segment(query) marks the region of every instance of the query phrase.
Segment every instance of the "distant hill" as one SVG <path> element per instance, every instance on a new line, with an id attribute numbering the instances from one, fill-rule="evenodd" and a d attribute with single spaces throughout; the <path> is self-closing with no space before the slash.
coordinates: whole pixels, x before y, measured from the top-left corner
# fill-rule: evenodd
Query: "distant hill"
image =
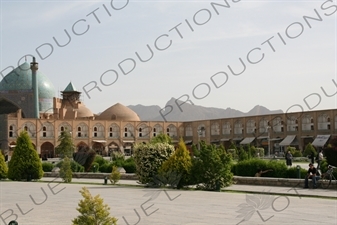
<path id="1" fill-rule="evenodd" d="M 127 106 L 131 109 L 136 112 L 142 121 L 164 121 L 164 116 L 166 121 L 187 121 L 204 120 L 224 118 L 228 118 L 246 116 L 250 116 L 272 114 L 283 113 L 283 110 L 270 110 L 265 107 L 257 105 L 247 113 L 241 112 L 241 111 L 229 108 L 225 109 L 210 107 L 205 107 L 196 105 L 192 105 L 188 103 L 184 103 L 181 101 L 171 98 L 166 104 L 165 110 L 161 110 L 161 107 L 156 105 L 149 106 L 139 105 L 133 105 Z M 177 105 L 176 100 L 180 106 L 181 110 Z"/>

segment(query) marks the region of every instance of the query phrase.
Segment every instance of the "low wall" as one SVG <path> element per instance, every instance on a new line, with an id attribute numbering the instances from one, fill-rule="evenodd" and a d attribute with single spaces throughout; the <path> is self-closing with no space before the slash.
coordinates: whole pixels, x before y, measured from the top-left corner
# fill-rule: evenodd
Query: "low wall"
<path id="1" fill-rule="evenodd" d="M 73 173 L 73 178 L 76 178 L 81 179 L 79 178 L 86 179 L 102 179 L 102 181 L 105 177 L 109 177 L 110 175 L 110 173 L 95 173 L 89 172 L 91 173 Z M 138 180 L 138 178 L 135 174 L 131 174 L 121 173 L 121 180 Z M 57 172 L 44 172 L 44 177 L 57 177 L 59 176 Z"/>
<path id="2" fill-rule="evenodd" d="M 259 177 L 248 177 L 234 176 L 234 184 L 243 185 L 253 185 L 270 186 L 293 187 L 303 187 L 304 185 L 304 179 L 277 178 Z M 73 178 L 94 179 L 104 179 L 104 177 L 109 177 L 110 173 L 73 173 Z M 133 174 L 121 173 L 121 180 L 138 180 L 137 175 Z M 59 173 L 51 172 L 45 172 L 43 177 L 57 177 Z M 333 188 L 337 189 L 337 183 L 333 182 L 330 186 L 329 188 L 333 189 Z M 309 180 L 309 185 L 311 182 L 311 180 Z"/>

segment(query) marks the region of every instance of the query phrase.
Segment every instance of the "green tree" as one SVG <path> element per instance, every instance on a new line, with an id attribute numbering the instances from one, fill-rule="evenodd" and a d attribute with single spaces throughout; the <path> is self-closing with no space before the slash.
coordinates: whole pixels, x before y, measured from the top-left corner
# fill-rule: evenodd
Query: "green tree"
<path id="1" fill-rule="evenodd" d="M 318 156 L 317 155 L 316 149 L 314 147 L 311 143 L 308 143 L 305 148 L 303 155 L 306 157 L 307 156 L 312 156 L 313 153 L 314 157 Z"/>
<path id="2" fill-rule="evenodd" d="M 72 180 L 72 176 L 71 163 L 70 159 L 66 156 L 63 160 L 62 167 L 61 165 L 60 172 L 60 176 L 63 180 L 66 183 L 70 183 Z"/>
<path id="3" fill-rule="evenodd" d="M 198 156 L 192 160 L 192 165 L 193 163 L 191 174 L 191 181 L 196 184 L 198 188 L 209 190 L 215 190 L 219 188 L 229 186 L 232 182 L 233 175 L 231 171 L 232 160 L 230 155 L 226 153 L 225 149 L 221 146 L 217 147 L 213 145 L 208 145 L 205 143 L 201 143 L 200 150 Z"/>
<path id="4" fill-rule="evenodd" d="M 107 204 L 104 204 L 103 199 L 98 195 L 97 194 L 94 198 L 86 187 L 83 187 L 80 191 L 81 194 L 84 199 L 80 200 L 77 210 L 81 215 L 80 215 L 72 221 L 73 225 L 117 225 L 117 220 L 115 217 L 111 217 L 109 212 L 110 208 Z"/>
<path id="5" fill-rule="evenodd" d="M 60 143 L 55 149 L 56 154 L 57 154 L 62 158 L 66 157 L 71 158 L 73 157 L 73 152 L 74 154 L 75 147 L 72 140 L 70 132 L 67 130 L 63 131 L 62 131 L 58 139 L 58 140 Z"/>
<path id="6" fill-rule="evenodd" d="M 192 162 L 190 154 L 186 147 L 185 143 L 184 142 L 181 138 L 177 148 L 173 154 L 174 155 L 171 155 L 169 159 L 163 163 L 161 169 L 160 168 L 160 173 L 172 173 L 179 174 L 181 177 L 177 185 L 178 189 L 188 184 L 188 181 L 190 174 L 192 166 Z"/>
<path id="7" fill-rule="evenodd" d="M 19 180 L 28 179 L 26 180 L 35 179 L 40 179 L 43 175 L 42 163 L 26 131 L 22 131 L 16 141 L 17 144 L 15 148 L 11 159 L 8 164 L 8 178 L 12 180 Z"/>
<path id="8" fill-rule="evenodd" d="M 172 144 L 172 140 L 170 136 L 166 134 L 161 133 L 156 136 L 152 138 L 151 137 L 150 143 L 154 144 L 159 143 L 163 143 Z"/>
<path id="9" fill-rule="evenodd" d="M 165 162 L 174 152 L 174 146 L 167 143 L 163 143 L 147 144 L 140 143 L 135 145 L 134 150 L 134 158 L 136 166 L 136 173 L 138 176 L 139 181 L 143 184 L 152 183 L 154 178 L 158 173 L 158 171 L 161 167 L 163 162 Z"/>
<path id="10" fill-rule="evenodd" d="M 7 178 L 8 169 L 7 165 L 5 161 L 5 158 L 0 149 L 0 180 L 3 179 Z"/>

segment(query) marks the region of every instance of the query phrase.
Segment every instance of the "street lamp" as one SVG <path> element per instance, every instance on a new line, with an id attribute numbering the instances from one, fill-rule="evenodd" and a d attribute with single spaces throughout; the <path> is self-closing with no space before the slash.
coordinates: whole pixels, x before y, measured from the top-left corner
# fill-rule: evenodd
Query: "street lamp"
<path id="1" fill-rule="evenodd" d="M 199 127 L 197 133 L 198 131 L 198 150 L 200 150 L 200 137 L 203 133 L 205 130 L 205 128 L 204 127 L 200 127 L 200 129 Z"/>
<path id="2" fill-rule="evenodd" d="M 267 126 L 266 128 L 268 132 L 268 155 L 270 158 L 270 126 Z"/>

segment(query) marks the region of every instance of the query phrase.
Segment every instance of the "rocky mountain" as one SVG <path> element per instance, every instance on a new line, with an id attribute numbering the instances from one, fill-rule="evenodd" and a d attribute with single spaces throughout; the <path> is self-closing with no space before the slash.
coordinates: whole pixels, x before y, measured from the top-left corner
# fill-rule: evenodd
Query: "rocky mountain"
<path id="1" fill-rule="evenodd" d="M 209 107 L 205 107 L 182 102 L 173 98 L 166 103 L 166 107 L 162 109 L 160 106 L 154 105 L 150 106 L 138 105 L 133 105 L 127 106 L 131 109 L 137 113 L 142 121 L 187 121 L 204 120 L 224 118 L 228 118 L 246 116 L 262 115 L 271 114 L 283 113 L 283 110 L 270 110 L 265 107 L 258 105 L 246 113 L 233 109 L 229 108 L 225 109 Z M 180 105 L 180 107 L 177 106 Z"/>

